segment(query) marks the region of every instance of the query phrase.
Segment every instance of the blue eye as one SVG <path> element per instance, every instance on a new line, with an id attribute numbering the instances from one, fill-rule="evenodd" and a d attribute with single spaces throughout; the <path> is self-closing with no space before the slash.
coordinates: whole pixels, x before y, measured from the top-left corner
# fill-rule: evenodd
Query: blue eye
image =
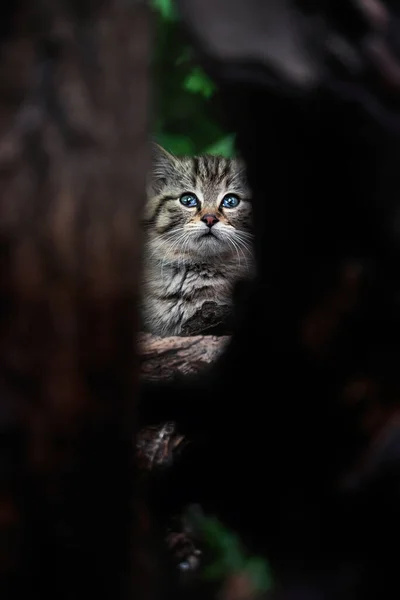
<path id="1" fill-rule="evenodd" d="M 225 208 L 235 208 L 239 205 L 240 201 L 240 200 L 236 195 L 232 194 L 227 194 L 223 199 L 221 203 L 221 206 Z"/>
<path id="2" fill-rule="evenodd" d="M 199 205 L 199 201 L 197 197 L 193 194 L 184 194 L 179 198 L 180 202 L 183 206 L 191 208 L 196 207 Z"/>

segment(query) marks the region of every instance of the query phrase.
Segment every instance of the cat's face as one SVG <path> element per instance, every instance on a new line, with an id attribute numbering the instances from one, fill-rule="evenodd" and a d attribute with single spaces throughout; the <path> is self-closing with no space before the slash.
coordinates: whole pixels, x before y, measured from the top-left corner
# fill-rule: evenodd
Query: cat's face
<path id="1" fill-rule="evenodd" d="M 243 165 L 236 159 L 227 159 L 215 156 L 185 157 L 175 158 L 156 145 L 153 155 L 153 165 L 145 216 L 151 244 L 157 254 L 157 247 L 162 259 L 187 259 L 199 260 L 220 256 L 246 257 L 251 253 L 251 212 L 250 191 L 247 185 Z"/>

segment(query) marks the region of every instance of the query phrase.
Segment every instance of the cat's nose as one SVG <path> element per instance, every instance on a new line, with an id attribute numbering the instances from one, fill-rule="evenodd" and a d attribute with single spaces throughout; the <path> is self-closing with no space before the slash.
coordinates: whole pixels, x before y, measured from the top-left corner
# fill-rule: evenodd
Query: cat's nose
<path id="1" fill-rule="evenodd" d="M 201 222 L 202 221 L 210 228 L 218 222 L 219 220 L 216 215 L 212 214 L 206 214 L 201 218 Z"/>

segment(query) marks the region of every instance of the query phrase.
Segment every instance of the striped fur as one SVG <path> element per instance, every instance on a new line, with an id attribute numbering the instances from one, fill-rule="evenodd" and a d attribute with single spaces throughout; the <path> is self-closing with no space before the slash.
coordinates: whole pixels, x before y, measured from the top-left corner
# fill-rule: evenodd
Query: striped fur
<path id="1" fill-rule="evenodd" d="M 144 282 L 143 313 L 145 329 L 157 335 L 179 335 L 185 322 L 197 312 L 205 301 L 212 301 L 222 305 L 231 305 L 232 286 L 237 280 L 251 277 L 253 271 L 250 192 L 246 182 L 244 167 L 236 158 L 231 160 L 216 156 L 174 157 L 156 145 L 154 150 L 152 175 L 149 183 L 148 196 L 144 217 L 146 233 L 144 270 Z M 180 203 L 180 197 L 185 193 L 195 193 L 201 205 L 194 208 L 187 208 Z M 237 208 L 222 208 L 221 201 L 230 192 L 241 199 Z M 206 214 L 214 214 L 220 220 L 210 230 L 201 219 Z"/>

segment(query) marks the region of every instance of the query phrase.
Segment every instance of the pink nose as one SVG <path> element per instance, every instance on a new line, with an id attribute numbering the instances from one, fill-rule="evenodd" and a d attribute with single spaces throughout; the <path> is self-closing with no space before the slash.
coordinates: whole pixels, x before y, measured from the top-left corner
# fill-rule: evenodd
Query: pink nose
<path id="1" fill-rule="evenodd" d="M 206 214 L 201 218 L 201 222 L 202 221 L 210 228 L 218 222 L 220 220 L 213 214 Z"/>

